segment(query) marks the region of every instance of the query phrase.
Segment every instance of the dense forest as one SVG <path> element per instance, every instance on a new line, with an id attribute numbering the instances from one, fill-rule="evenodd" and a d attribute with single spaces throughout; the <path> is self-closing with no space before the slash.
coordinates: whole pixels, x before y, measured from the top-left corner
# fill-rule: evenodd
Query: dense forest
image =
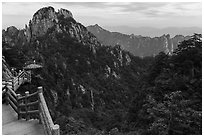
<path id="1" fill-rule="evenodd" d="M 34 14 L 34 19 L 30 22 L 29 27 L 31 35 L 30 40 L 25 36 L 23 31 L 11 28 L 3 32 L 2 53 L 9 66 L 17 70 L 21 69 L 29 62 L 35 61 L 43 66 L 41 70 L 33 73 L 31 85 L 25 85 L 18 90 L 23 93 L 28 90 L 32 93 L 39 86 L 43 86 L 44 90 L 44 95 L 54 122 L 60 125 L 60 134 L 130 134 L 139 135 L 150 134 L 178 135 L 187 134 L 202 134 L 202 38 L 201 34 L 195 34 L 189 39 L 179 43 L 178 47 L 172 54 L 161 52 L 157 56 L 142 57 L 137 57 L 122 49 L 119 44 L 113 47 L 100 44 L 94 35 L 89 32 L 82 24 L 78 23 L 71 17 L 70 13 L 66 16 L 54 12 L 51 6 L 40 10 Z M 53 20 L 49 15 L 55 15 Z M 47 28 L 46 24 L 53 24 Z M 44 27 L 48 30 L 39 29 Z"/>
<path id="2" fill-rule="evenodd" d="M 85 107 L 79 109 L 77 106 L 78 98 L 71 95 L 72 100 L 61 98 L 63 103 L 58 105 L 57 111 L 59 111 L 65 115 L 57 117 L 56 115 L 56 122 L 61 125 L 62 134 L 201 134 L 202 132 L 202 51 L 202 46 L 201 35 L 195 34 L 192 38 L 179 44 L 177 48 L 172 55 L 166 54 L 162 52 L 158 55 L 154 57 L 147 57 L 143 58 L 131 56 L 131 65 L 123 67 L 119 70 L 121 74 L 122 80 L 118 81 L 111 77 L 105 80 L 99 76 L 98 65 L 108 64 L 110 58 L 108 55 L 104 56 L 103 52 L 112 47 L 105 47 L 100 49 L 97 55 L 98 61 L 90 68 L 86 67 L 86 64 L 82 64 L 78 67 L 72 69 L 73 73 L 86 83 L 91 87 L 98 90 L 104 90 L 110 92 L 105 92 L 95 97 L 95 103 L 102 98 L 106 101 L 105 107 L 95 104 L 95 110 L 87 109 L 87 108 L 91 107 L 88 101 L 89 99 L 84 99 L 83 104 Z M 16 58 L 15 55 L 19 49 L 12 49 L 3 53 L 8 62 L 12 64 L 13 60 L 20 62 L 23 61 L 21 56 L 17 55 L 16 56 L 21 58 Z M 84 76 L 82 75 L 87 71 L 94 71 L 90 77 Z M 117 93 L 121 89 L 125 89 L 129 91 L 125 93 Z M 87 50 L 83 49 L 78 52 L 83 56 L 83 52 L 87 52 Z M 75 67 L 75 63 L 70 60 L 69 64 L 73 67 Z M 70 101 L 76 102 L 71 105 L 74 108 L 69 108 Z M 79 119 L 77 121 L 70 119 L 70 115 L 76 119 Z M 112 101 L 118 101 L 121 103 L 118 104 Z M 87 96 L 82 96 L 82 98 L 90 98 Z M 75 49 L 77 45 L 73 45 Z M 84 57 L 79 59 L 86 59 Z M 97 69 L 93 70 L 95 66 Z M 47 62 L 49 64 L 49 58 Z M 99 78 L 96 81 L 95 78 Z M 72 54 L 70 54 L 71 59 Z M 88 125 L 87 127 L 83 125 Z"/>

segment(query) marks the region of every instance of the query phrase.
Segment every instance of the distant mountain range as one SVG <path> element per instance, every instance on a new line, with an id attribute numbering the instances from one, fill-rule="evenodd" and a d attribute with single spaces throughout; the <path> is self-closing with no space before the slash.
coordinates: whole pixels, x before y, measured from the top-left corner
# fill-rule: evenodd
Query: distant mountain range
<path id="1" fill-rule="evenodd" d="M 121 45 L 122 48 L 128 51 L 137 56 L 153 56 L 157 54 L 162 51 L 166 52 L 173 52 L 173 50 L 177 48 L 178 43 L 184 40 L 186 40 L 190 38 L 190 36 L 176 35 L 175 37 L 171 38 L 169 34 L 165 34 L 159 37 L 153 37 L 153 38 L 145 36 L 131 34 L 131 35 L 124 34 L 117 32 L 111 32 L 101 27 L 97 24 L 89 26 L 88 25 L 87 29 L 96 36 L 99 41 L 105 45 L 109 45 L 113 46 L 117 45 Z"/>
<path id="2" fill-rule="evenodd" d="M 146 36 L 152 37 L 156 37 L 160 36 L 164 34 L 169 34 L 173 37 L 177 35 L 183 35 L 185 36 L 190 35 L 194 35 L 192 34 L 197 33 L 201 34 L 202 32 L 202 28 L 198 27 L 170 27 L 162 28 L 146 27 L 136 27 L 120 26 L 110 26 L 112 27 L 106 26 L 103 27 L 107 29 L 107 30 L 114 31 L 126 34 L 132 34 Z"/>

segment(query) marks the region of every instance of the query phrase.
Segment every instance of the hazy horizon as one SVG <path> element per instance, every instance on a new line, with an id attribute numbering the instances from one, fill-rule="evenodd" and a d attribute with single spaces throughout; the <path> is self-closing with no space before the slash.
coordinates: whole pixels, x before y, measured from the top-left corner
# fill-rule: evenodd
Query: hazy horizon
<path id="1" fill-rule="evenodd" d="M 170 34 L 171 37 L 175 37 L 173 36 L 178 35 L 190 36 L 194 34 L 194 33 L 198 33 L 201 34 L 202 32 L 202 27 L 170 27 L 160 28 L 144 26 L 140 27 L 136 27 L 120 26 L 111 27 L 107 26 L 104 26 L 103 28 L 111 32 L 119 32 L 124 34 L 131 35 L 131 34 L 145 36 L 154 37 L 158 37 L 165 34 Z"/>
<path id="2" fill-rule="evenodd" d="M 197 2 L 142 2 L 56 2 L 58 3 L 52 2 L 47 3 L 45 2 L 17 2 L 3 2 L 2 7 L 2 29 L 5 29 L 10 26 L 14 26 L 20 29 L 24 28 L 26 23 L 27 25 L 29 21 L 32 18 L 33 14 L 38 10 L 43 7 L 51 6 L 55 8 L 56 11 L 61 8 L 71 11 L 76 21 L 81 23 L 86 26 L 97 24 L 111 31 L 117 31 L 122 33 L 131 34 L 135 34 L 135 30 L 127 29 L 130 28 L 139 28 L 146 27 L 158 29 L 163 29 L 171 27 L 184 28 L 188 28 L 195 27 L 202 28 L 202 4 Z"/>

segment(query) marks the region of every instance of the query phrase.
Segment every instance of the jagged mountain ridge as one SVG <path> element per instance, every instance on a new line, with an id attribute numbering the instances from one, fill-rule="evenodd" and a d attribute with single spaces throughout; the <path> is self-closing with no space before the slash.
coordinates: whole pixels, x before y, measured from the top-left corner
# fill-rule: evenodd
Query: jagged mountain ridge
<path id="1" fill-rule="evenodd" d="M 131 98 L 131 94 L 134 90 L 135 83 L 134 79 L 139 75 L 138 71 L 142 71 L 142 65 L 135 65 L 135 57 L 125 51 L 123 51 L 119 45 L 114 47 L 108 47 L 101 44 L 93 34 L 88 31 L 83 25 L 75 21 L 70 11 L 62 9 L 57 12 L 51 7 L 45 7 L 35 13 L 29 23 L 23 30 L 19 30 L 14 27 L 10 27 L 3 31 L 2 42 L 3 40 L 3 55 L 5 56 L 5 60 L 13 67 L 20 69 L 26 64 L 24 63 L 34 60 L 43 65 L 43 69 L 36 74 L 37 84 L 43 86 L 45 91 L 44 93 L 54 121 L 60 125 L 61 127 L 62 134 L 71 134 L 72 130 L 78 133 L 85 132 L 92 128 L 99 130 L 104 130 L 107 132 L 116 126 L 110 123 L 107 127 L 101 127 L 101 123 L 107 124 L 103 122 L 111 123 L 108 118 L 114 114 L 112 108 L 115 108 L 117 112 L 123 114 L 121 110 L 126 109 Z M 74 123 L 81 122 L 79 127 L 75 129 L 75 126 L 63 126 L 71 123 L 75 121 Z M 93 120 L 93 115 L 98 119 L 100 120 Z M 84 118 L 86 114 L 88 116 L 88 120 Z M 132 86 L 127 85 L 132 83 Z"/>
<path id="2" fill-rule="evenodd" d="M 100 41 L 102 43 L 106 45 L 109 45 L 113 46 L 117 44 L 121 45 L 123 48 L 124 49 L 132 53 L 137 56 L 148 56 L 157 55 L 160 51 L 168 52 L 172 53 L 177 47 L 178 43 L 184 40 L 186 40 L 190 38 L 189 36 L 183 37 L 185 36 L 179 35 L 177 35 L 171 39 L 169 34 L 165 35 L 163 35 L 160 37 L 153 37 L 155 38 L 146 37 L 139 35 L 133 35 L 135 34 L 128 35 L 117 32 L 111 32 L 107 30 L 104 29 L 97 24 L 94 25 L 88 26 L 87 25 L 87 29 L 97 37 Z"/>

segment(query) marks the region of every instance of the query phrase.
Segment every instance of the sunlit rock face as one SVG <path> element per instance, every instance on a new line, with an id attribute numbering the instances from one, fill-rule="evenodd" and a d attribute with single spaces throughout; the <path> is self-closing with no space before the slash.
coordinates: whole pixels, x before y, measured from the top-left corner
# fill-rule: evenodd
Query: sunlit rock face
<path id="1" fill-rule="evenodd" d="M 30 20 L 29 25 L 29 26 L 26 30 L 27 37 L 29 38 L 33 37 L 32 38 L 40 37 L 44 35 L 49 31 L 56 31 L 56 33 L 61 33 L 66 34 L 73 38 L 76 38 L 78 41 L 83 43 L 86 44 L 86 39 L 89 39 L 89 44 L 92 44 L 92 46 L 96 45 L 100 45 L 100 44 L 96 39 L 96 38 L 91 35 L 83 25 L 75 21 L 71 12 L 65 9 L 62 9 L 62 8 L 56 12 L 54 8 L 52 7 L 46 7 L 37 11 L 33 16 L 32 20 Z M 95 52 L 94 48 L 93 50 L 92 48 L 93 52 Z M 31 37 L 29 36 L 30 34 L 31 36 Z"/>
<path id="2" fill-rule="evenodd" d="M 33 18 L 29 24 L 31 31 L 33 37 L 37 36 L 39 37 L 45 34 L 49 28 L 53 27 L 55 24 L 54 22 L 58 21 L 57 20 L 57 16 L 54 10 L 54 8 L 50 7 L 46 7 L 48 8 L 43 8 L 39 10 L 34 14 Z"/>

